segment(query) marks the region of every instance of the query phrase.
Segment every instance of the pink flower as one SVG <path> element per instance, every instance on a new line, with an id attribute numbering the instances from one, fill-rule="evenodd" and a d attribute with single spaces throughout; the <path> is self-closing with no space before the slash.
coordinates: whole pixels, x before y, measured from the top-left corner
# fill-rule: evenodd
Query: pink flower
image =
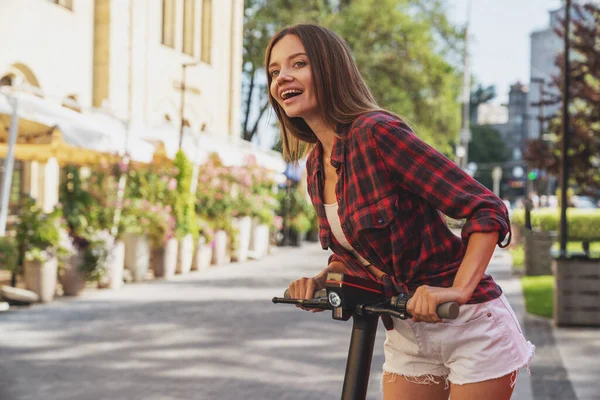
<path id="1" fill-rule="evenodd" d="M 223 197 L 224 196 L 220 193 L 216 193 L 215 196 L 216 199 L 221 200 Z"/>
<path id="2" fill-rule="evenodd" d="M 168 183 L 167 189 L 170 190 L 175 190 L 177 187 L 177 183 L 176 179 L 172 178 L 171 178 Z"/>

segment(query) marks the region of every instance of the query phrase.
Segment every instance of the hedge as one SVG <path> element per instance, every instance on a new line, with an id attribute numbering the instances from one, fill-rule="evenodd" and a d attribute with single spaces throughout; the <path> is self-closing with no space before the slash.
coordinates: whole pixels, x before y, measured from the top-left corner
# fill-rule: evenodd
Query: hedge
<path id="1" fill-rule="evenodd" d="M 600 241 L 600 209 L 585 209 L 567 208 L 567 229 L 569 241 L 596 242 Z M 542 208 L 544 209 L 536 209 L 531 211 L 531 221 L 532 229 L 546 232 L 551 231 L 559 231 L 560 219 L 560 209 Z M 525 211 L 522 209 L 512 211 L 511 222 L 512 224 L 520 227 L 524 226 L 525 216 Z"/>

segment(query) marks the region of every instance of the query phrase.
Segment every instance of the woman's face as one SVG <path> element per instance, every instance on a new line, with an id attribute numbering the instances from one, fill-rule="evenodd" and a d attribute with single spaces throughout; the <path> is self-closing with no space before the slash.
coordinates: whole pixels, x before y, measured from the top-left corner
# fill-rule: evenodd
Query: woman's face
<path id="1" fill-rule="evenodd" d="M 268 69 L 271 80 L 270 91 L 271 95 L 290 118 L 299 117 L 306 119 L 317 115 L 317 102 L 314 89 L 311 67 L 304 47 L 298 36 L 292 34 L 288 34 L 278 41 L 272 49 Z"/>

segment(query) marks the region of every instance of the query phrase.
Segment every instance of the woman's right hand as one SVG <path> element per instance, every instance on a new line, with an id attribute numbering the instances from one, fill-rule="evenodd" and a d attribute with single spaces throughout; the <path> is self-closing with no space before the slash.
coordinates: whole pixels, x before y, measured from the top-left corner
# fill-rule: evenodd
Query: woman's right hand
<path id="1" fill-rule="evenodd" d="M 312 299 L 315 292 L 323 287 L 324 283 L 320 276 L 310 278 L 301 278 L 291 283 L 289 287 L 289 292 L 290 298 L 303 300 L 306 299 Z M 297 305 L 297 307 L 307 311 L 320 312 L 325 310 L 322 309 L 313 309 L 307 308 Z"/>

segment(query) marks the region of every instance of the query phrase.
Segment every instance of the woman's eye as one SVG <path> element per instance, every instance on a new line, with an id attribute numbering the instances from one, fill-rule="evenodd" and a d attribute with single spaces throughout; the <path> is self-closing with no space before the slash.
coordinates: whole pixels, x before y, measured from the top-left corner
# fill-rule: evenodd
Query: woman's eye
<path id="1" fill-rule="evenodd" d="M 277 70 L 272 70 L 270 74 L 272 78 L 273 77 L 276 77 L 279 73 L 279 71 Z"/>
<path id="2" fill-rule="evenodd" d="M 298 61 L 294 63 L 294 66 L 302 67 L 306 65 L 307 64 L 303 61 Z"/>

